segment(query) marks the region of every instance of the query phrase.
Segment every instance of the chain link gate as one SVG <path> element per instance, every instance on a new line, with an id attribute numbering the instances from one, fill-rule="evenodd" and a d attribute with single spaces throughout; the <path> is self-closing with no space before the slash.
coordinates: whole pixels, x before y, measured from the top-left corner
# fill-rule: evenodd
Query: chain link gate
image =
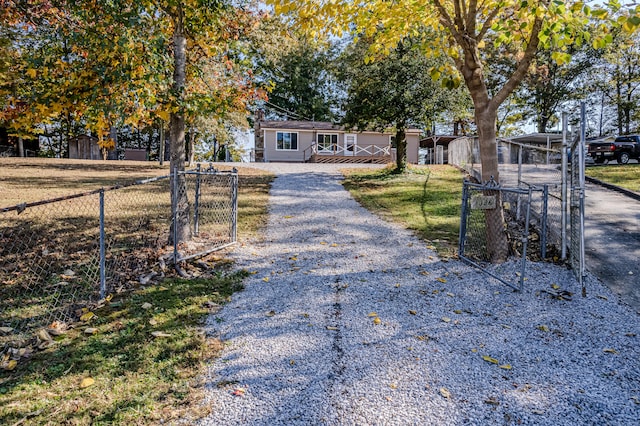
<path id="1" fill-rule="evenodd" d="M 587 295 L 584 280 L 586 275 L 585 256 L 585 241 L 584 237 L 585 229 L 585 147 L 586 133 L 585 135 L 586 121 L 585 104 L 581 103 L 581 120 L 580 137 L 572 142 L 569 155 L 571 159 L 570 169 L 569 190 L 569 227 L 570 231 L 569 244 L 569 262 L 572 269 L 582 288 L 583 297 Z"/>

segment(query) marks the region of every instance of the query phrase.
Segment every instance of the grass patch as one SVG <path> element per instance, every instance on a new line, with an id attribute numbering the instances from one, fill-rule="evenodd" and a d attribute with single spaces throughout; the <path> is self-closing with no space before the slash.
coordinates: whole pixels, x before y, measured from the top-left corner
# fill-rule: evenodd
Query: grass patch
<path id="1" fill-rule="evenodd" d="M 461 200 L 462 196 L 462 173 L 456 168 L 449 166 L 411 166 L 405 174 L 394 174 L 392 168 L 377 170 L 345 170 L 344 186 L 349 190 L 356 200 L 366 208 L 386 219 L 402 224 L 435 247 L 441 257 L 451 257 L 456 253 L 459 234 Z"/>
<path id="2" fill-rule="evenodd" d="M 87 324 L 82 324 L 59 337 L 53 347 L 41 352 L 9 374 L 0 372 L 0 424 L 16 424 L 20 422 L 45 425 L 70 424 L 86 425 L 111 424 L 129 425 L 150 424 L 186 416 L 199 417 L 207 413 L 202 405 L 202 385 L 199 381 L 205 361 L 216 355 L 221 347 L 220 342 L 205 338 L 200 328 L 213 305 L 224 303 L 231 294 L 242 287 L 241 283 L 247 272 L 241 271 L 227 274 L 219 274 L 203 279 L 184 280 L 174 279 L 139 290 L 120 300 L 111 303 L 95 311 L 95 317 Z M 93 385 L 82 389 L 80 383 L 88 376 L 95 381 Z M 87 335 L 83 332 L 86 327 L 96 327 L 97 334 Z M 151 333 L 155 331 L 166 333 L 167 337 L 154 338 Z"/>
<path id="3" fill-rule="evenodd" d="M 640 164 L 628 164 L 626 165 L 617 165 L 597 166 L 587 167 L 586 172 L 587 176 L 636 192 L 640 192 Z"/>

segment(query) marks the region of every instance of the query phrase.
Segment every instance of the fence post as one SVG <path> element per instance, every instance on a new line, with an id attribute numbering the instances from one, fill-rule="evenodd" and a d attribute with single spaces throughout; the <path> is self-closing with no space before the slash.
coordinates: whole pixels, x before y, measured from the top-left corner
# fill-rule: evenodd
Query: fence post
<path id="1" fill-rule="evenodd" d="M 179 200 L 178 193 L 179 186 L 178 183 L 178 169 L 177 167 L 172 170 L 172 180 L 171 184 L 173 185 L 172 208 L 173 228 L 174 258 L 174 265 L 178 265 L 178 198 Z"/>
<path id="2" fill-rule="evenodd" d="M 468 199 L 468 187 L 466 179 L 463 183 L 462 199 L 461 212 L 461 217 L 459 239 L 459 250 L 458 255 L 463 256 L 464 254 L 464 248 L 466 236 L 467 219 Z"/>
<path id="3" fill-rule="evenodd" d="M 106 292 L 105 249 L 105 228 L 104 205 L 104 189 L 101 189 L 99 193 L 99 226 L 100 230 L 99 241 L 99 258 L 100 280 L 100 299 L 104 299 L 106 296 Z"/>
<path id="4" fill-rule="evenodd" d="M 564 260 L 567 258 L 567 198 L 568 194 L 567 190 L 568 176 L 568 152 L 567 129 L 567 113 L 563 111 L 562 116 L 562 156 L 561 189 L 561 259 Z"/>
<path id="5" fill-rule="evenodd" d="M 238 205 L 238 173 L 237 168 L 233 167 L 232 172 L 233 172 L 231 181 L 232 187 L 231 191 L 232 201 L 232 225 L 231 232 L 232 242 L 237 242 L 237 227 Z"/>
<path id="6" fill-rule="evenodd" d="M 196 169 L 196 174 L 197 172 L 196 179 L 195 195 L 194 208 L 194 235 L 197 236 L 199 232 L 199 204 L 200 196 L 201 174 L 201 166 L 198 162 Z"/>
<path id="7" fill-rule="evenodd" d="M 543 204 L 542 208 L 541 229 L 541 236 L 540 234 L 541 242 L 541 258 L 544 260 L 546 257 L 546 251 L 547 231 L 548 209 L 548 203 L 549 189 L 548 184 L 543 184 Z"/>

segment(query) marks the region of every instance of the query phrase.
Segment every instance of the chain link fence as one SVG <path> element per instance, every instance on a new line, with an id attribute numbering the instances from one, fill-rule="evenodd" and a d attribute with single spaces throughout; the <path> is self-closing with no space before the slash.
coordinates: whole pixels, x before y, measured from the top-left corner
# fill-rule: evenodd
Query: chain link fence
<path id="1" fill-rule="evenodd" d="M 472 208 L 475 190 L 484 193 L 490 190 L 499 191 L 495 195 L 502 203 L 502 211 L 511 243 L 510 254 L 521 257 L 523 262 L 521 279 L 523 279 L 526 259 L 560 261 L 567 260 L 567 248 L 569 252 L 569 263 L 580 282 L 585 274 L 584 253 L 584 137 L 578 138 L 569 146 L 566 129 L 562 135 L 547 136 L 536 145 L 517 142 L 507 139 L 499 139 L 497 145 L 499 184 L 491 181 L 477 187 L 465 182 L 465 192 L 467 199 L 463 199 L 463 215 L 461 219 L 460 256 L 470 261 L 481 262 L 486 260 L 487 242 L 477 242 L 476 238 L 486 233 L 488 229 L 501 229 L 487 226 L 485 211 Z M 459 166 L 480 183 L 482 172 L 477 138 L 462 137 L 449 143 L 449 163 Z M 515 288 L 521 287 L 522 282 L 517 286 L 507 280 L 498 279 Z M 472 234 L 465 236 L 463 230 Z"/>
<path id="2" fill-rule="evenodd" d="M 171 175 L 140 181 L 127 186 L 115 187 L 0 209 L 0 348 L 11 343 L 27 341 L 35 330 L 56 324 L 67 324 L 77 321 L 83 311 L 108 295 L 144 285 L 165 274 L 169 265 L 205 255 L 234 243 L 236 239 L 238 175 L 236 171 L 222 172 L 210 168 L 206 170 L 175 172 Z M 175 233 L 177 219 L 185 212 L 175 209 L 172 199 L 175 195 L 176 182 L 184 182 L 182 197 L 186 203 L 183 209 L 189 212 L 185 225 L 188 231 L 182 234 Z"/>

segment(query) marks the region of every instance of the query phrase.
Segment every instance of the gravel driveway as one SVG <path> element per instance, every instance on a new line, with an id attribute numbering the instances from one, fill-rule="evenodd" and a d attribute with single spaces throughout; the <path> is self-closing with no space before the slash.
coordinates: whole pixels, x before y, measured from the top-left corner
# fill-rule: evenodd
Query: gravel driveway
<path id="1" fill-rule="evenodd" d="M 477 270 L 457 261 L 442 262 L 424 243 L 405 230 L 377 218 L 358 205 L 342 187 L 335 167 L 281 165 L 273 185 L 269 221 L 264 242 L 239 245 L 233 254 L 239 265 L 254 273 L 245 286 L 223 310 L 209 318 L 208 332 L 227 341 L 222 356 L 211 365 L 206 404 L 211 404 L 213 412 L 201 425 L 464 425 L 469 424 L 604 425 L 640 424 L 640 327 L 637 315 L 590 275 L 587 280 L 588 298 L 579 297 L 580 288 L 569 270 L 549 264 L 529 264 L 523 293 L 516 293 Z M 572 300 L 556 300 L 543 291 L 555 284 L 576 294 Z"/>

